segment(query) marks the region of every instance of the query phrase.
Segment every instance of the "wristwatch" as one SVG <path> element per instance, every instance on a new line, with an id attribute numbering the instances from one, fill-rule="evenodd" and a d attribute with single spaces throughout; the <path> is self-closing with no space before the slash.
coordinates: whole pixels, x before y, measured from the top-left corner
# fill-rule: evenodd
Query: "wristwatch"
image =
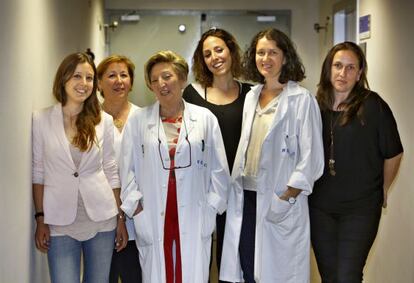
<path id="1" fill-rule="evenodd" d="M 292 205 L 295 204 L 296 200 L 297 199 L 293 197 L 289 197 L 287 201 Z"/>

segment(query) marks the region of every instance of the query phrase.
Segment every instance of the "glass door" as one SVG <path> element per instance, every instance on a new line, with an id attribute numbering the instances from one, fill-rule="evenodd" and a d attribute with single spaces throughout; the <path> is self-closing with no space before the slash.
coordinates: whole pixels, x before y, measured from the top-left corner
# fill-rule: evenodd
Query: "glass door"
<path id="1" fill-rule="evenodd" d="M 154 53 L 161 50 L 172 50 L 183 56 L 191 66 L 192 56 L 200 37 L 203 32 L 213 27 L 217 27 L 225 29 L 234 35 L 243 51 L 248 46 L 253 36 L 259 31 L 268 27 L 275 27 L 290 35 L 291 24 L 291 11 L 268 11 L 264 12 L 256 11 L 225 12 L 181 11 L 142 11 L 106 10 L 107 22 L 118 21 L 118 27 L 106 30 L 107 38 L 107 54 L 121 54 L 129 57 L 136 66 L 134 86 L 130 98 L 133 103 L 142 106 L 152 103 L 155 99 L 152 93 L 147 88 L 145 84 L 143 70 L 146 60 Z M 193 77 L 190 71 L 189 83 L 193 81 Z M 128 18 L 127 15 L 136 15 Z M 134 19 L 129 21 L 124 19 Z"/>
<path id="2" fill-rule="evenodd" d="M 344 41 L 348 41 L 357 42 L 357 23 L 356 0 L 343 0 L 335 4 L 333 10 L 334 18 L 333 16 L 334 22 L 333 37 L 334 37 L 333 41 L 334 45 Z"/>

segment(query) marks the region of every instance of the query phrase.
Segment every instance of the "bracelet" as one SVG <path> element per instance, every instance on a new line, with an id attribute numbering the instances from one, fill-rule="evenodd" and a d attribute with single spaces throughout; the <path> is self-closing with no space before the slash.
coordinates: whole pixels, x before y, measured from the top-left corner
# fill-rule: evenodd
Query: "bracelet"
<path id="1" fill-rule="evenodd" d="M 36 219 L 40 217 L 43 217 L 44 216 L 44 212 L 42 211 L 38 211 L 40 212 L 36 212 L 34 215 L 35 220 Z"/>

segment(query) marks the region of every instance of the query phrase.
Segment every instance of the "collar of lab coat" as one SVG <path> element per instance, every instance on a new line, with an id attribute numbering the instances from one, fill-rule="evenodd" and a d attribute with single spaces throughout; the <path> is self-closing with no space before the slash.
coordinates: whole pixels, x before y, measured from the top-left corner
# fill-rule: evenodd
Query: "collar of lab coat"
<path id="1" fill-rule="evenodd" d="M 301 89 L 298 83 L 293 81 L 288 81 L 282 92 L 279 95 L 279 100 L 278 109 L 276 112 L 275 116 L 268 132 L 269 133 L 281 122 L 286 115 L 288 108 L 288 101 L 289 97 L 295 96 L 301 93 Z M 259 84 L 252 87 L 251 88 L 253 94 L 251 96 L 247 96 L 246 99 L 245 105 L 249 105 L 249 112 L 246 116 L 246 120 L 250 125 L 254 118 L 255 110 L 257 106 L 259 99 L 261 91 L 264 85 L 263 84 Z"/>
<path id="2" fill-rule="evenodd" d="M 148 126 L 147 124 L 149 130 L 154 136 L 158 138 L 158 124 L 160 127 L 159 138 L 163 144 L 166 144 L 166 139 L 165 132 L 163 129 L 159 111 L 160 105 L 157 100 L 153 105 L 149 106 L 148 117 Z M 181 144 L 182 139 L 185 139 L 186 134 L 190 135 L 190 133 L 194 127 L 194 123 L 198 120 L 197 119 L 196 113 L 192 113 L 195 111 L 191 111 L 191 106 L 184 100 L 182 100 L 184 105 L 183 120 L 184 118 L 185 126 L 183 123 L 180 133 L 177 145 Z M 186 132 L 184 127 L 188 130 Z"/>

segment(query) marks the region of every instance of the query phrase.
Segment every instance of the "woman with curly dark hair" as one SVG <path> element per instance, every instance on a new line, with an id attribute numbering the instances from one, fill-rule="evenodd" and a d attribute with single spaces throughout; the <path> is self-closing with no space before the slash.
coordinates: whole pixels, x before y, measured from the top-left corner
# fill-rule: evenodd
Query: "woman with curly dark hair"
<path id="1" fill-rule="evenodd" d="M 128 239 L 124 221 L 125 215 L 119 212 L 120 200 L 120 184 L 113 146 L 113 124 L 110 116 L 101 111 L 96 94 L 97 82 L 95 65 L 86 53 L 74 53 L 64 58 L 57 71 L 52 92 L 59 103 L 33 114 L 33 174 L 32 178 L 36 225 L 35 241 L 37 249 L 48 254 L 49 269 L 52 282 L 80 282 L 81 253 L 83 257 L 83 282 L 108 282 L 111 259 L 115 238 L 118 250 L 124 249 Z"/>
<path id="2" fill-rule="evenodd" d="M 317 95 L 317 99 L 322 112 L 324 149 L 326 166 L 323 175 L 315 184 L 314 192 L 310 198 L 311 238 L 321 276 L 324 283 L 332 282 L 337 283 L 343 282 L 350 283 L 362 282 L 363 270 L 367 256 L 376 236 L 381 215 L 381 206 L 386 207 L 388 190 L 398 170 L 403 151 L 396 123 L 391 110 L 385 101 L 376 93 L 369 89 L 367 78 L 367 65 L 365 57 L 359 46 L 351 42 L 343 42 L 333 47 L 327 55 L 323 64 Z"/>
<path id="3" fill-rule="evenodd" d="M 232 169 L 241 131 L 243 105 L 246 93 L 250 90 L 251 85 L 237 80 L 242 74 L 240 49 L 235 39 L 230 33 L 225 30 L 217 28 L 212 28 L 202 35 L 194 52 L 192 69 L 196 82 L 187 86 L 183 94 L 183 98 L 188 102 L 207 108 L 217 117 L 223 137 L 228 165 L 230 170 Z M 218 271 L 220 269 L 221 257 L 224 233 L 226 214 L 217 215 L 216 224 L 216 259 Z"/>
<path id="4" fill-rule="evenodd" d="M 308 196 L 312 191 L 314 182 L 323 172 L 323 154 L 320 113 L 315 97 L 297 83 L 305 77 L 304 68 L 292 42 L 284 33 L 276 29 L 268 29 L 256 34 L 245 54 L 246 78 L 259 83 L 246 96 L 244 107 L 242 131 L 232 174 L 234 186 L 229 195 L 229 199 L 220 278 L 227 281 L 235 282 L 288 283 L 309 282 L 310 268 L 309 264 L 310 238 L 308 208 Z"/>

